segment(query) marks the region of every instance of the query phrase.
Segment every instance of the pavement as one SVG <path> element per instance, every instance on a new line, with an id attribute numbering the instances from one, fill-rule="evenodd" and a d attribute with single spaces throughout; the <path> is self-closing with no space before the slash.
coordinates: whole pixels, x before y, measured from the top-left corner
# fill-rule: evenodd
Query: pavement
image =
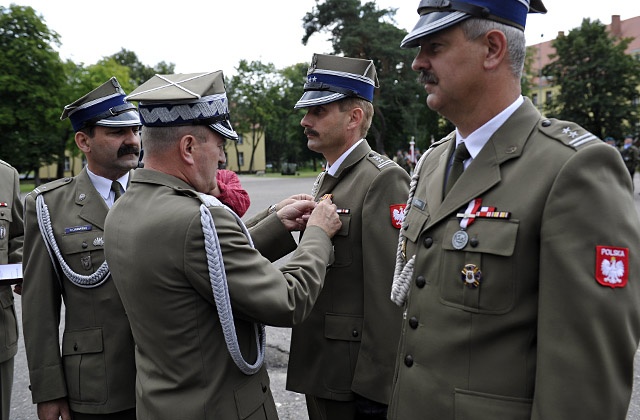
<path id="1" fill-rule="evenodd" d="M 279 414 L 280 420 L 308 420 L 304 395 L 285 390 L 286 373 L 289 351 L 290 329 L 267 327 L 267 346 L 265 362 L 267 366 L 271 380 L 271 387 Z M 297 193 L 310 192 L 314 179 L 295 176 L 276 178 L 271 178 L 263 176 L 243 176 L 239 178 L 251 197 L 251 205 L 244 219 L 248 219 L 257 212 L 282 199 Z M 11 415 L 10 420 L 37 420 L 35 405 L 31 404 L 31 396 L 28 388 L 29 382 L 24 349 L 24 344 L 21 336 L 18 353 L 15 359 L 15 368 Z M 640 420 L 640 351 L 636 356 L 636 360 L 634 372 L 634 388 L 627 420 Z M 636 192 L 634 196 L 636 208 L 640 214 L 640 195 Z M 21 313 L 21 304 L 20 297 L 16 296 L 16 309 L 19 317 Z M 640 177 L 636 173 L 636 191 L 640 191 Z M 274 263 L 280 265 L 287 258 Z"/>

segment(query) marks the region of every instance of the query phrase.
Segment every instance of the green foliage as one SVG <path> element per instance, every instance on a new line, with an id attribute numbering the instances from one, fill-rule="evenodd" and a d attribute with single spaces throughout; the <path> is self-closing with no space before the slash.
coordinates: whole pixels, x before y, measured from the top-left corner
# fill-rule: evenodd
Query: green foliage
<path id="1" fill-rule="evenodd" d="M 632 39 L 618 39 L 609 35 L 604 24 L 584 18 L 580 28 L 570 31 L 568 35 L 559 37 L 552 43 L 557 53 L 550 57 L 554 61 L 543 68 L 543 73 L 559 90 L 546 110 L 548 115 L 563 119 L 574 121 L 601 138 L 608 136 L 620 139 L 627 133 L 631 133 L 638 122 L 637 108 L 634 103 L 638 96 L 637 88 L 640 83 L 640 62 L 624 52 Z"/>
<path id="2" fill-rule="evenodd" d="M 63 65 L 52 45 L 59 45 L 59 35 L 49 29 L 31 7 L 13 5 L 9 7 L 0 7 L 0 104 L 0 132 L 2 136 L 0 143 L 0 156 L 11 163 L 20 171 L 30 171 L 54 161 L 57 142 L 60 134 L 59 113 L 61 109 L 58 94 L 64 83 Z"/>
<path id="3" fill-rule="evenodd" d="M 134 88 L 142 84 L 151 78 L 156 74 L 172 74 L 175 70 L 175 64 L 162 61 L 158 63 L 153 67 L 147 66 L 140 62 L 137 56 L 134 52 L 124 49 L 109 57 L 114 60 L 120 65 L 128 68 L 130 73 L 130 78 L 129 82 L 132 88 Z M 122 80 L 118 79 L 124 87 L 125 85 Z M 125 89 L 128 93 L 131 90 Z"/>
<path id="4" fill-rule="evenodd" d="M 416 82 L 416 74 L 410 67 L 417 51 L 402 49 L 398 46 L 407 32 L 392 24 L 397 9 L 378 9 L 374 1 L 361 4 L 360 0 L 326 0 L 322 3 L 317 0 L 313 11 L 306 14 L 302 22 L 306 32 L 301 42 L 305 45 L 314 33 L 327 32 L 331 34 L 331 40 L 335 54 L 358 58 L 372 59 L 376 67 L 380 84 L 374 98 L 375 116 L 368 138 L 374 149 L 381 153 L 386 153 L 393 157 L 396 149 L 408 149 L 410 140 L 414 138 L 419 149 L 425 149 L 433 138 L 438 139 L 444 135 L 447 126 L 437 114 L 426 107 L 426 95 L 421 85 Z"/>

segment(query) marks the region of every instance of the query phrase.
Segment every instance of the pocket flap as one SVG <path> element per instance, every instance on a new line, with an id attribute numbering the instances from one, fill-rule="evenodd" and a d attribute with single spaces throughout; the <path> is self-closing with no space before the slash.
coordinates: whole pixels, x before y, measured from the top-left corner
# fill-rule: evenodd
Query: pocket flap
<path id="1" fill-rule="evenodd" d="M 240 419 L 245 419 L 248 417 L 264 404 L 266 396 L 269 391 L 269 383 L 268 376 L 258 373 L 252 377 L 248 382 L 243 385 L 234 392 L 237 411 Z"/>
<path id="2" fill-rule="evenodd" d="M 98 353 L 103 351 L 103 347 L 102 328 L 91 328 L 93 329 L 88 329 L 72 331 L 66 331 L 63 337 L 62 350 L 63 356 L 88 353 Z"/>
<path id="3" fill-rule="evenodd" d="M 331 339 L 347 341 L 361 341 L 363 321 L 362 316 L 333 314 L 325 314 L 325 337 Z"/>

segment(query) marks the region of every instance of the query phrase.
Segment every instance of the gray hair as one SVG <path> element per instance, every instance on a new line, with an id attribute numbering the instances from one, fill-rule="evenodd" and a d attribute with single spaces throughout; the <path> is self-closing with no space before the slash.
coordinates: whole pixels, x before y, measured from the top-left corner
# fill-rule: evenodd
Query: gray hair
<path id="1" fill-rule="evenodd" d="M 508 55 L 511 67 L 512 73 L 519 80 L 522 75 L 526 54 L 526 45 L 524 32 L 514 27 L 491 20 L 475 18 L 471 18 L 464 21 L 460 24 L 464 34 L 468 40 L 474 40 L 492 30 L 499 30 L 505 34 L 507 41 Z"/>

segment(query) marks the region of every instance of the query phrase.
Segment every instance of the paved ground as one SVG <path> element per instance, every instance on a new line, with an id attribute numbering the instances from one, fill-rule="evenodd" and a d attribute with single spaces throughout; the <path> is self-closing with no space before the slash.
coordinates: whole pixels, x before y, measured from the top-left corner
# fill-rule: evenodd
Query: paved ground
<path id="1" fill-rule="evenodd" d="M 281 420 L 308 420 L 304 396 L 284 390 L 289 346 L 289 329 L 275 328 L 269 327 L 267 331 L 267 343 L 268 347 L 266 361 L 272 382 L 271 386 Z M 252 204 L 245 218 L 250 217 L 260 210 L 292 194 L 303 192 L 309 192 L 313 183 L 313 178 L 288 177 L 284 178 L 277 178 L 242 176 L 241 181 L 250 194 Z M 11 420 L 37 420 L 35 407 L 31 402 L 31 397 L 28 388 L 29 383 L 22 339 L 15 363 L 15 376 L 12 400 L 12 413 Z M 638 388 L 634 388 L 634 392 L 627 420 L 640 420 L 640 351 L 636 357 L 636 364 L 634 376 Z M 640 196 L 636 193 L 634 197 L 638 211 L 640 212 Z M 640 180 L 636 175 L 636 191 L 640 191 Z M 20 297 L 16 301 L 17 312 L 20 313 Z"/>

